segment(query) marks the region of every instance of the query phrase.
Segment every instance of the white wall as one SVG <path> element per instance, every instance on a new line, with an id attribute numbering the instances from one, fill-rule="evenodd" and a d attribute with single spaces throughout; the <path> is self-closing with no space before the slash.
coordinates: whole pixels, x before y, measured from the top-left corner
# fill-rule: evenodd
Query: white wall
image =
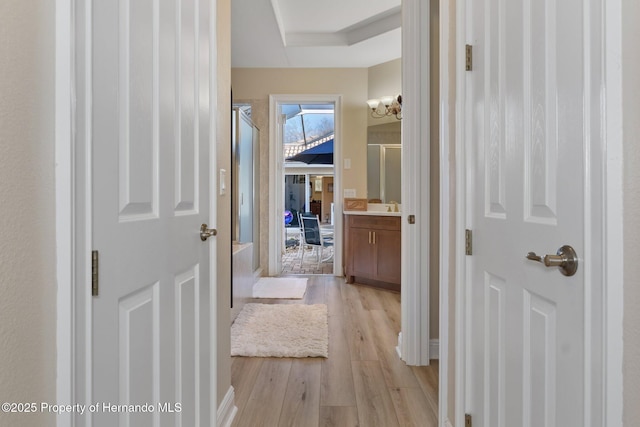
<path id="1" fill-rule="evenodd" d="M 624 393 L 624 426 L 638 425 L 640 418 L 640 264 L 640 193 L 640 53 L 637 47 L 637 42 L 640 38 L 640 28 L 637 23 L 640 18 L 640 3 L 636 1 L 622 1 L 623 25 L 622 29 L 623 51 L 623 122 L 624 148 L 624 272 L 624 365 L 623 369 Z"/>
<path id="2" fill-rule="evenodd" d="M 54 74 L 55 6 L 52 0 L 1 0 L 0 5 L 0 402 L 55 402 L 56 356 L 55 334 L 56 316 L 54 189 Z M 0 426 L 32 425 L 55 426 L 55 417 L 47 414 L 7 414 L 0 412 Z"/>

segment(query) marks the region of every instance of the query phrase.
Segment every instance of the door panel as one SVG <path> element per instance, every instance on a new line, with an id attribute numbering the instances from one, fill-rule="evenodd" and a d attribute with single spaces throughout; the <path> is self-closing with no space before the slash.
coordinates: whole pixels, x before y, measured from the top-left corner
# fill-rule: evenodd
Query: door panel
<path id="1" fill-rule="evenodd" d="M 398 231 L 392 231 L 375 229 L 375 244 L 373 245 L 376 252 L 376 256 L 374 266 L 376 279 L 393 283 L 400 283 L 401 275 L 401 265 L 398 261 L 401 250 L 401 233 Z"/>
<path id="2" fill-rule="evenodd" d="M 153 40 L 158 38 L 157 29 L 153 26 L 154 6 L 152 0 L 140 1 L 122 0 L 119 8 L 116 40 L 119 41 L 117 63 L 120 69 L 112 71 L 118 73 L 117 85 L 119 120 L 118 129 L 120 135 L 114 135 L 119 141 L 118 167 L 119 177 L 120 220 L 125 221 L 140 217 L 158 217 L 158 135 L 154 130 L 157 124 L 155 114 L 150 114 L 154 109 L 154 83 L 157 84 L 158 75 L 153 53 Z"/>
<path id="3" fill-rule="evenodd" d="M 506 326 L 505 321 L 506 313 L 506 283 L 504 279 L 489 273 L 484 274 L 484 296 L 488 304 L 484 320 L 485 340 L 488 344 L 485 348 L 485 394 L 492 397 L 485 400 L 485 411 L 487 418 L 487 425 L 499 427 L 505 426 L 505 412 L 506 408 L 505 395 L 505 332 Z"/>
<path id="4" fill-rule="evenodd" d="M 505 5 L 503 1 L 497 0 L 487 0 L 486 8 L 480 16 L 484 16 L 486 23 L 486 40 L 484 56 L 485 62 L 484 80 L 477 83 L 483 85 L 486 98 L 485 111 L 483 119 L 485 148 L 484 168 L 485 172 L 483 181 L 485 185 L 485 210 L 487 217 L 506 219 L 506 160 L 505 121 L 506 87 L 505 43 L 503 39 Z"/>
<path id="5" fill-rule="evenodd" d="M 523 342 L 524 348 L 523 370 L 524 394 L 523 418 L 530 421 L 530 425 L 535 426 L 553 425 L 555 416 L 556 392 L 556 369 L 555 362 L 557 331 L 556 312 L 556 304 L 530 292 L 525 291 L 523 304 L 524 308 Z"/>
<path id="6" fill-rule="evenodd" d="M 194 142 L 198 140 L 199 127 L 196 100 L 199 83 L 198 78 L 198 71 L 195 65 L 195 59 L 197 55 L 195 39 L 195 27 L 198 16 L 195 1 L 181 1 L 179 5 L 179 26 L 177 31 L 179 35 L 179 41 L 176 45 L 176 59 L 175 70 L 179 88 L 177 96 L 174 120 L 177 126 L 177 143 L 175 161 L 176 180 L 175 191 L 175 205 L 176 215 L 185 215 L 192 214 L 200 208 L 198 202 L 199 190 L 198 170 L 199 145 Z"/>
<path id="7" fill-rule="evenodd" d="M 467 185 L 470 204 L 469 228 L 473 229 L 473 254 L 469 259 L 470 362 L 468 411 L 474 416 L 474 426 L 583 426 L 585 409 L 584 266 L 572 277 L 563 276 L 559 270 L 524 258 L 531 250 L 539 255 L 552 254 L 565 243 L 573 246 L 580 257 L 585 252 L 585 160 L 584 127 L 585 80 L 583 2 L 574 0 L 564 2 L 523 0 L 481 0 L 466 3 L 470 9 L 469 42 L 474 46 L 472 71 L 467 74 L 468 110 L 472 119 L 467 145 L 472 161 Z"/>
<path id="8" fill-rule="evenodd" d="M 350 239 L 352 262 L 353 271 L 349 273 L 352 276 L 358 276 L 371 277 L 374 267 L 373 262 L 375 258 L 375 249 L 372 243 L 372 231 L 369 229 L 357 228 L 350 228 Z"/>
<path id="9" fill-rule="evenodd" d="M 90 414 L 94 426 L 123 426 L 208 425 L 211 411 L 209 375 L 210 353 L 210 241 L 200 241 L 199 225 L 214 221 L 209 212 L 209 138 L 212 127 L 209 100 L 209 58 L 209 2 L 204 0 L 110 0 L 93 2 L 92 93 L 93 242 L 100 255 L 100 292 L 92 301 L 92 398 L 94 402 L 109 402 L 115 405 L 153 405 L 154 412 L 101 411 Z"/>
<path id="10" fill-rule="evenodd" d="M 531 12 L 524 15 L 523 36 L 524 40 L 523 63 L 524 116 L 523 127 L 525 165 L 525 187 L 524 191 L 525 209 L 525 219 L 528 221 L 555 225 L 557 221 L 557 193 L 556 188 L 558 164 L 558 114 L 556 101 L 557 85 L 557 75 L 556 46 L 558 42 L 555 29 L 556 21 L 556 2 L 549 0 L 539 1 L 525 0 L 523 10 Z"/>
<path id="11" fill-rule="evenodd" d="M 193 387 L 200 375 L 200 365 L 193 362 L 198 360 L 196 352 L 198 341 L 196 334 L 199 328 L 197 315 L 201 300 L 199 291 L 202 285 L 199 279 L 199 266 L 197 265 L 177 276 L 175 280 L 176 290 L 175 300 L 176 314 L 176 365 L 177 369 L 176 376 L 176 402 L 182 402 L 181 412 L 177 416 L 183 425 L 196 425 L 194 416 L 197 411 L 196 404 L 198 397 L 197 389 Z"/>
<path id="12" fill-rule="evenodd" d="M 119 338 L 119 368 L 118 377 L 120 381 L 119 402 L 153 402 L 155 396 L 159 396 L 159 383 L 153 379 L 158 376 L 160 353 L 158 335 L 160 331 L 159 322 L 159 282 L 150 286 L 144 287 L 137 292 L 121 299 L 119 306 L 118 334 Z M 121 424 L 140 425 L 152 425 L 153 418 L 151 413 L 138 412 L 129 414 L 122 412 L 119 416 Z"/>

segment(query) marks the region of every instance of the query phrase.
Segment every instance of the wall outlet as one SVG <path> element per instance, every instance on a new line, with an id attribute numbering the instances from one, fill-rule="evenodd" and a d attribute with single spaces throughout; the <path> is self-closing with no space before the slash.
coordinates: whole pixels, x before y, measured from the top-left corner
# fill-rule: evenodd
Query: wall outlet
<path id="1" fill-rule="evenodd" d="M 343 194 L 344 192 L 344 196 L 342 197 L 349 198 L 355 198 L 356 196 L 356 190 L 354 189 L 344 189 Z"/>

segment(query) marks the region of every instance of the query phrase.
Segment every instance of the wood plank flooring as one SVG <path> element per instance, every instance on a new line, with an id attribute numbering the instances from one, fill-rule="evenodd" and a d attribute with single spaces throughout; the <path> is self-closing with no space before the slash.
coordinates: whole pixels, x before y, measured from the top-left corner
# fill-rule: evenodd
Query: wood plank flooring
<path id="1" fill-rule="evenodd" d="M 284 358 L 258 358 L 232 357 L 232 384 L 235 390 L 235 402 L 238 410 L 233 427 L 280 426 L 304 427 L 345 426 L 376 427 L 408 426 L 437 427 L 438 361 L 433 361 L 429 367 L 409 367 L 400 360 L 395 349 L 400 328 L 400 297 L 398 293 L 345 283 L 344 279 L 331 276 L 310 276 L 304 300 L 253 300 L 249 302 L 280 303 L 328 304 L 329 357 L 300 359 Z"/>

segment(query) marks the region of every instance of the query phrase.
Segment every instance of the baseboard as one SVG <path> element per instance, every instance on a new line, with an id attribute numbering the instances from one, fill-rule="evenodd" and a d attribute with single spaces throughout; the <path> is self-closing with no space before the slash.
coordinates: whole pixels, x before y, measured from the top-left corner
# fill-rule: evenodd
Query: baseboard
<path id="1" fill-rule="evenodd" d="M 439 339 L 430 339 L 429 344 L 429 359 L 439 359 Z M 402 349 L 402 331 L 398 335 L 398 344 L 396 347 L 396 352 L 402 360 L 401 347 Z"/>
<path id="2" fill-rule="evenodd" d="M 443 420 L 443 427 L 453 427 L 452 423 L 451 422 L 448 418 L 448 417 Z"/>
<path id="3" fill-rule="evenodd" d="M 230 386 L 223 400 L 218 408 L 217 415 L 217 426 L 222 427 L 231 427 L 233 421 L 238 410 L 234 404 L 234 400 L 235 394 L 233 386 Z"/>
<path id="4" fill-rule="evenodd" d="M 254 278 L 254 283 L 258 281 L 262 276 L 262 272 L 263 270 L 260 266 L 259 268 L 255 270 L 253 274 Z"/>
<path id="5" fill-rule="evenodd" d="M 432 359 L 439 359 L 439 339 L 431 339 L 429 342 L 429 358 Z"/>

